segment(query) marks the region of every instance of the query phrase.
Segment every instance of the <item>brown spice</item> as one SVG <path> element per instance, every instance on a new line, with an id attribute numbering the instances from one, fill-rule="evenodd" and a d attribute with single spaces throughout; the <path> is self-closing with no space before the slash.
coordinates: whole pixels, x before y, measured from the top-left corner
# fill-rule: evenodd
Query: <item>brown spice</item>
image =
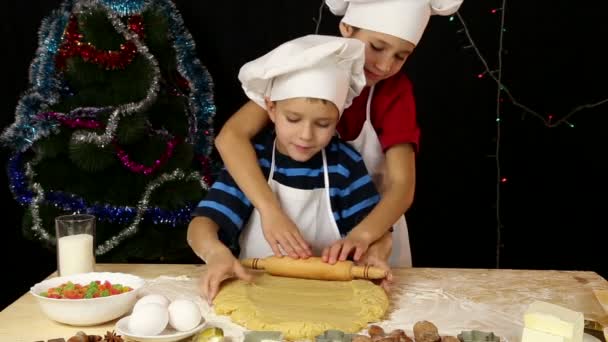
<path id="1" fill-rule="evenodd" d="M 103 341 L 112 342 L 124 342 L 124 341 L 120 335 L 118 335 L 113 331 L 107 331 L 105 336 L 104 337 Z"/>

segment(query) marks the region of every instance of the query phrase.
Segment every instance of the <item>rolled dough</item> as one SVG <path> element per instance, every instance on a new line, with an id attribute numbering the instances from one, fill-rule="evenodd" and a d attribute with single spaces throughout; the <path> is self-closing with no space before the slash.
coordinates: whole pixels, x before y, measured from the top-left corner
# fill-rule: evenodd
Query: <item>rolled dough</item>
<path id="1" fill-rule="evenodd" d="M 348 333 L 356 333 L 366 327 L 368 323 L 380 321 L 387 311 L 389 304 L 387 295 L 382 288 L 367 280 L 337 281 L 325 281 L 273 276 L 268 274 L 260 274 L 251 285 L 238 279 L 225 283 L 214 301 L 215 314 L 231 316 L 232 321 L 245 327 L 250 330 L 281 331 L 288 340 L 314 339 L 315 336 L 322 334 L 325 330 L 336 329 Z"/>

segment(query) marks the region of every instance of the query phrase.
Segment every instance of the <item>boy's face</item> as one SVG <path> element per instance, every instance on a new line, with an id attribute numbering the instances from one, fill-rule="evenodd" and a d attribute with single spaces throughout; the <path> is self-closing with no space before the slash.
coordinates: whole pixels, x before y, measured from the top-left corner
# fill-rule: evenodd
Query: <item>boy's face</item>
<path id="1" fill-rule="evenodd" d="M 416 46 L 413 43 L 391 35 L 371 30 L 356 28 L 344 23 L 340 23 L 340 28 L 341 34 L 345 37 L 358 39 L 365 43 L 365 67 L 366 85 L 370 86 L 375 84 L 396 74 L 401 68 Z"/>
<path id="2" fill-rule="evenodd" d="M 266 99 L 269 116 L 274 123 L 277 137 L 277 149 L 283 154 L 287 155 L 294 160 L 302 162 L 307 161 L 327 145 L 334 136 L 339 117 L 337 108 L 332 102 L 306 98 L 294 98 L 273 102 Z"/>

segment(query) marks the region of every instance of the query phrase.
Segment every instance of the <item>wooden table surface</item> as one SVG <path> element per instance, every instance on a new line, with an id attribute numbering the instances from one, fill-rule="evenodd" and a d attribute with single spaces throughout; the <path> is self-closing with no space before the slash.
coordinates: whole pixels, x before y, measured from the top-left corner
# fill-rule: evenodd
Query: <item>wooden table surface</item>
<path id="1" fill-rule="evenodd" d="M 522 314 L 528 304 L 535 299 L 553 302 L 584 313 L 587 318 L 604 318 L 608 310 L 608 281 L 593 272 L 572 271 L 465 269 L 413 268 L 394 270 L 395 283 L 390 296 L 391 304 L 386 321 L 379 323 L 386 329 L 400 328 L 410 332 L 415 321 L 428 320 L 436 324 L 442 334 L 455 334 L 463 330 L 481 329 L 494 332 L 507 338 L 509 342 L 519 342 Z M 0 312 L 0 341 L 23 342 L 44 341 L 61 337 L 67 339 L 81 329 L 90 334 L 103 335 L 106 331 L 113 330 L 117 320 L 102 325 L 83 328 L 64 325 L 50 320 L 41 312 L 35 299 L 31 294 L 27 293 Z M 150 281 L 162 276 L 164 280 L 175 277 L 192 279 L 193 284 L 205 267 L 200 265 L 145 264 L 98 264 L 95 270 L 99 272 L 120 272 L 133 274 Z M 48 277 L 55 277 L 55 272 Z"/>

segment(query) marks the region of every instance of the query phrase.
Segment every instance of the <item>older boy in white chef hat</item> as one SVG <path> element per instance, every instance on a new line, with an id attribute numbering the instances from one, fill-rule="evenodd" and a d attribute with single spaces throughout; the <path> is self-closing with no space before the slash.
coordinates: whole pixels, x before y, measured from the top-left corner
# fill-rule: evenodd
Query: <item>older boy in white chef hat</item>
<path id="1" fill-rule="evenodd" d="M 420 130 L 417 123 L 413 88 L 406 74 L 399 72 L 420 41 L 432 15 L 450 15 L 458 10 L 464 0 L 324 0 L 334 14 L 343 16 L 339 26 L 342 36 L 360 40 L 366 44 L 365 72 L 369 91 L 364 91 L 347 113 L 340 127 L 340 133 L 362 156 L 384 199 L 398 205 L 379 204 L 378 210 L 367 223 L 378 229 L 366 232 L 373 236 L 383 232 L 386 221 L 377 217 L 399 217 L 392 225 L 393 233 L 392 255 L 389 264 L 394 267 L 412 267 L 412 262 L 408 228 L 403 212 L 408 210 L 414 198 L 415 180 L 415 158 L 420 136 Z M 330 248 L 327 258 L 332 261 L 342 256 L 339 242 Z"/>
<path id="2" fill-rule="evenodd" d="M 312 247 L 314 255 L 318 256 L 325 247 L 347 235 L 379 200 L 379 195 L 360 156 L 353 148 L 339 140 L 334 131 L 341 114 L 365 86 L 364 65 L 364 43 L 355 39 L 317 35 L 308 35 L 285 43 L 263 56 L 244 65 L 241 69 L 238 77 L 247 96 L 266 110 L 275 127 L 259 134 L 254 141 L 259 164 L 281 206 L 299 228 L 302 235 Z M 272 248 L 264 236 L 260 215 L 225 169 L 193 213 L 194 217 L 188 229 L 188 240 L 191 247 L 208 265 L 208 271 L 201 277 L 202 292 L 211 302 L 223 280 L 235 276 L 247 280 L 251 277 L 242 267 L 231 251 L 240 249 L 239 258 L 261 258 L 274 255 Z"/>

